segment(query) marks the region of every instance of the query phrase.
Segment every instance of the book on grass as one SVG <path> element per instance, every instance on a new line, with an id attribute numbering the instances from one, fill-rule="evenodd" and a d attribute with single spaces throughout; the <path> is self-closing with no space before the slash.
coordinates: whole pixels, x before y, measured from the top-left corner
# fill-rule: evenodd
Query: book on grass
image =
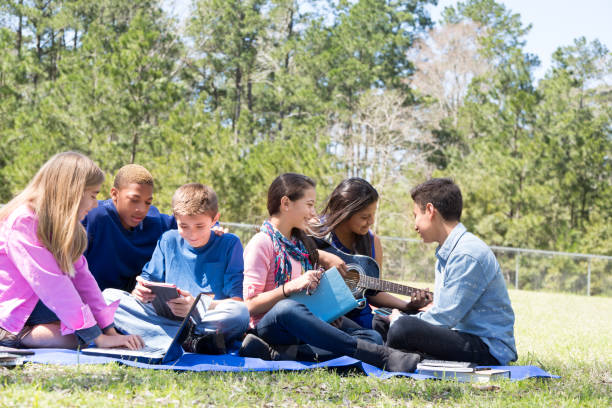
<path id="1" fill-rule="evenodd" d="M 24 362 L 24 357 L 21 355 L 11 353 L 1 352 L 0 353 L 0 366 L 11 367 L 12 367 L 23 364 Z"/>
<path id="2" fill-rule="evenodd" d="M 508 370 L 485 368 L 479 368 L 475 363 L 440 360 L 424 360 L 417 365 L 417 372 L 420 374 L 428 375 L 443 379 L 455 380 L 459 382 L 487 382 L 502 378 L 510 378 L 510 371 Z"/>
<path id="3" fill-rule="evenodd" d="M 158 315 L 171 319 L 178 320 L 182 320 L 182 318 L 173 314 L 170 308 L 167 304 L 168 301 L 179 297 L 180 295 L 176 286 L 172 284 L 142 280 L 141 284 L 152 291 L 156 295 L 154 300 L 152 301 L 152 305 Z"/>
<path id="4" fill-rule="evenodd" d="M 425 369 L 433 369 L 433 368 L 442 370 L 447 369 L 458 369 L 464 372 L 472 372 L 477 367 L 476 363 L 460 361 L 441 360 L 427 359 L 423 359 L 417 366 L 417 368 L 421 367 Z"/>
<path id="5" fill-rule="evenodd" d="M 0 355 L 4 353 L 9 353 L 14 355 L 18 355 L 25 356 L 32 355 L 36 354 L 32 350 L 28 349 L 22 349 L 4 346 L 0 346 Z"/>
<path id="6" fill-rule="evenodd" d="M 321 280 L 315 291 L 311 294 L 307 294 L 306 290 L 290 295 L 289 298 L 293 299 L 307 306 L 312 313 L 321 319 L 327 322 L 331 322 L 342 316 L 357 307 L 358 303 L 347 285 L 337 269 L 335 267 L 328 270 L 322 275 Z"/>

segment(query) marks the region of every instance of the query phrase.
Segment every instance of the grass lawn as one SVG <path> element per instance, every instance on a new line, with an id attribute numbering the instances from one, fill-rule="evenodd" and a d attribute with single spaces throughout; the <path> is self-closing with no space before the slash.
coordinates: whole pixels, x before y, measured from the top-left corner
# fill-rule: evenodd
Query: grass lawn
<path id="1" fill-rule="evenodd" d="M 339 375 L 325 370 L 294 373 L 286 372 L 262 373 L 179 373 L 138 369 L 114 365 L 87 365 L 67 367 L 29 364 L 13 370 L 0 369 L 0 406 L 81 407 L 130 406 L 254 406 L 261 407 L 284 406 L 403 406 L 547 406 L 562 407 L 579 406 L 612 407 L 612 298 L 601 298 L 562 294 L 541 293 L 511 290 L 510 294 L 517 318 L 515 330 L 520 364 L 540 366 L 552 373 L 562 376 L 559 380 L 526 380 L 514 383 L 507 381 L 496 383 L 500 387 L 492 390 L 479 389 L 469 384 L 460 384 L 448 381 L 416 381 L 404 378 L 381 380 L 358 374 Z"/>

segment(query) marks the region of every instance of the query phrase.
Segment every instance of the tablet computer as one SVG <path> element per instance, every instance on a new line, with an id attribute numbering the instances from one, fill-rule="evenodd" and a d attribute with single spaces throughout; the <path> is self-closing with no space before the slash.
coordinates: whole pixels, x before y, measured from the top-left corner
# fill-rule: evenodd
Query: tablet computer
<path id="1" fill-rule="evenodd" d="M 152 305 L 158 315 L 175 320 L 182 320 L 182 318 L 174 315 L 167 303 L 169 300 L 177 298 L 180 296 L 177 287 L 173 284 L 164 283 L 158 282 L 146 281 L 142 280 L 141 284 L 151 290 L 155 294 L 155 298 L 152 302 Z"/>

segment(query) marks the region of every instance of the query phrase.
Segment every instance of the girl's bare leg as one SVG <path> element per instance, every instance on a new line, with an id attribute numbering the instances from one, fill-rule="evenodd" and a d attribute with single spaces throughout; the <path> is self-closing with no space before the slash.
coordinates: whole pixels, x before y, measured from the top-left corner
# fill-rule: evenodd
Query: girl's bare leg
<path id="1" fill-rule="evenodd" d="M 73 349 L 77 347 L 78 343 L 76 336 L 74 334 L 66 335 L 62 335 L 59 322 L 40 324 L 32 327 L 32 330 L 21 341 L 21 346 L 27 348 L 68 348 Z"/>

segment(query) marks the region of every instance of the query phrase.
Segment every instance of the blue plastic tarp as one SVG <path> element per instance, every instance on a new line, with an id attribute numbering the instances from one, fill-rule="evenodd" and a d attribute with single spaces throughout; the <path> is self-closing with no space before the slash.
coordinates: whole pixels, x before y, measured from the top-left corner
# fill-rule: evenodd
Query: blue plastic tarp
<path id="1" fill-rule="evenodd" d="M 388 372 L 346 356 L 320 363 L 315 363 L 288 361 L 266 361 L 255 358 L 246 358 L 230 354 L 217 356 L 187 353 L 183 354 L 177 361 L 169 365 L 154 365 L 107 357 L 84 355 L 74 350 L 54 349 L 37 349 L 34 355 L 26 357 L 26 361 L 35 363 L 68 365 L 85 364 L 101 364 L 116 362 L 130 366 L 149 369 L 162 370 L 189 371 L 199 372 L 206 371 L 231 372 L 254 371 L 272 371 L 285 370 L 292 371 L 319 368 L 349 368 L 353 367 L 361 370 L 367 375 L 385 379 L 395 376 L 404 376 L 419 380 L 426 379 L 435 379 L 435 377 L 420 374 Z M 512 382 L 529 378 L 560 378 L 559 376 L 553 375 L 536 366 L 491 366 L 491 368 L 505 369 L 510 371 Z"/>

